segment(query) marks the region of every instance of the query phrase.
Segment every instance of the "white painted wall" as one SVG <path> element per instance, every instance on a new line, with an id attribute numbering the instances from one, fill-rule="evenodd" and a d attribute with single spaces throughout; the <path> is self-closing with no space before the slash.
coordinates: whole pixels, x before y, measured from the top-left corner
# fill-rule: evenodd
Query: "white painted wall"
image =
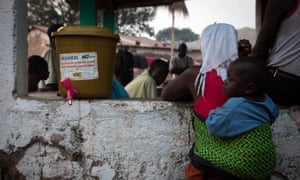
<path id="1" fill-rule="evenodd" d="M 14 86 L 15 79 L 14 77 L 15 65 L 14 67 L 16 56 L 14 52 L 15 45 L 14 36 L 14 20 L 13 7 L 14 1 L 9 1 L 5 0 L 0 2 L 0 14 L 1 18 L 0 23 L 0 34 L 1 32 L 0 39 L 0 82 L 1 86 L 0 97 L 1 109 L 0 107 L 1 119 L 6 117 L 5 113 L 8 108 L 12 106 L 14 102 L 12 97 L 12 93 Z"/>
<path id="2" fill-rule="evenodd" d="M 39 179 L 47 178 L 52 179 L 141 179 L 184 179 L 183 168 L 187 160 L 187 154 L 190 148 L 188 131 L 189 117 L 191 109 L 191 105 L 156 101 L 80 100 L 73 101 L 72 107 L 62 100 L 36 100 L 24 97 L 16 97 L 16 91 L 19 95 L 26 94 L 26 65 L 27 55 L 25 19 L 26 9 L 26 2 L 18 0 L 0 0 L 0 30 L 1 34 L 0 43 L 0 143 L 0 162 L 1 172 L 14 178 Z M 299 130 L 300 124 L 299 107 L 290 107 L 289 109 L 281 108 L 281 113 L 273 127 L 274 137 L 278 155 L 277 170 L 291 179 L 300 179 L 300 137 Z"/>
<path id="3" fill-rule="evenodd" d="M 183 169 L 187 159 L 186 155 L 191 145 L 188 142 L 188 133 L 189 111 L 184 107 L 177 106 L 167 102 L 151 101 L 111 101 L 107 100 L 97 101 L 74 101 L 71 106 L 63 101 L 42 101 L 22 99 L 18 98 L 12 108 L 7 111 L 8 118 L 2 121 L 0 127 L 1 136 L 0 143 L 0 150 L 5 152 L 22 154 L 17 161 L 17 170 L 29 179 L 50 178 L 56 177 L 78 179 L 97 177 L 107 179 L 115 178 L 120 179 L 183 179 Z"/>

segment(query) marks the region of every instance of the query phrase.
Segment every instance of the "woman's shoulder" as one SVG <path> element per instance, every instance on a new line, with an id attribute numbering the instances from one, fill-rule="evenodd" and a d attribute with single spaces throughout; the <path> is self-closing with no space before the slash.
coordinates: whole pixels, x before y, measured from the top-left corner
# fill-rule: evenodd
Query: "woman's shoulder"
<path id="1" fill-rule="evenodd" d="M 187 76 L 196 76 L 199 72 L 200 66 L 192 66 L 188 68 L 182 73 L 182 75 Z"/>
<path id="2" fill-rule="evenodd" d="M 194 67 L 194 66 L 187 69 L 182 73 L 174 79 L 169 81 L 162 91 L 162 98 L 163 100 L 176 101 L 184 99 L 186 97 L 191 97 L 195 98 L 195 93 L 193 88 L 195 79 L 199 71 L 199 66 Z"/>

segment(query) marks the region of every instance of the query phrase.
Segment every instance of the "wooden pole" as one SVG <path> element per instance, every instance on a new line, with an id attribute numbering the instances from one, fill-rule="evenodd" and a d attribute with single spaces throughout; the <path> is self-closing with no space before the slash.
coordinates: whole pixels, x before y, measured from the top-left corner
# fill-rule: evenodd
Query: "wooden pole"
<path id="1" fill-rule="evenodd" d="M 172 12 L 172 20 L 171 35 L 171 44 L 170 57 L 171 59 L 174 55 L 174 53 L 175 39 L 174 26 L 175 22 L 174 24 L 175 18 L 175 14 L 173 9 Z"/>

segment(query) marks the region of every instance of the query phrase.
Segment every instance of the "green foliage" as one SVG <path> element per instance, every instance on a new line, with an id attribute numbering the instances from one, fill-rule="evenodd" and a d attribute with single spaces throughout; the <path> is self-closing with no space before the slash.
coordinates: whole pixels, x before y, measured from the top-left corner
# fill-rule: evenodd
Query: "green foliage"
<path id="1" fill-rule="evenodd" d="M 146 8 L 132 8 L 122 9 L 118 10 L 118 21 L 117 19 L 118 27 L 118 31 L 120 34 L 127 35 L 141 35 L 142 33 L 146 33 L 151 36 L 154 36 L 154 31 L 153 27 L 150 27 L 149 22 L 153 20 L 154 18 L 155 12 L 154 8 L 148 7 Z"/>
<path id="2" fill-rule="evenodd" d="M 63 24 L 71 25 L 77 23 L 78 25 L 78 12 L 71 10 L 69 4 L 64 0 L 27 0 L 28 12 L 28 22 L 29 26 L 36 25 L 40 25 L 47 26 L 58 23 Z M 151 36 L 154 36 L 154 28 L 150 27 L 149 22 L 153 20 L 155 14 L 155 10 L 151 6 L 146 8 L 133 8 L 123 9 L 117 10 L 117 14 L 118 32 L 124 35 L 141 35 L 143 32 Z"/>
<path id="3" fill-rule="evenodd" d="M 196 40 L 199 39 L 199 35 L 193 32 L 192 31 L 191 29 L 187 28 L 180 29 L 176 28 L 174 28 L 175 41 L 176 43 L 187 42 L 191 42 Z M 156 40 L 164 42 L 171 42 L 171 27 L 159 31 L 155 37 L 156 37 Z"/>
<path id="4" fill-rule="evenodd" d="M 36 25 L 42 25 L 47 26 L 58 23 L 61 24 L 74 24 L 77 19 L 75 10 L 71 10 L 69 4 L 64 1 L 66 0 L 27 0 L 28 14 L 28 22 L 29 26 Z"/>

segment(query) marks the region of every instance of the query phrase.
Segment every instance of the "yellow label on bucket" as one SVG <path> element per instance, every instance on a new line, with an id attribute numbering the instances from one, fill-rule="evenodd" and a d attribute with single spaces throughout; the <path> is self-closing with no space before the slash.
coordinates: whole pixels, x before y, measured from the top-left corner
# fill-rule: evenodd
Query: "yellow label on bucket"
<path id="1" fill-rule="evenodd" d="M 98 61 L 96 52 L 83 52 L 81 53 L 64 53 L 59 55 L 60 59 L 59 57 L 61 79 L 68 78 L 72 79 L 73 80 L 92 80 L 97 79 L 99 78 L 98 67 L 97 61 L 98 63 Z"/>

